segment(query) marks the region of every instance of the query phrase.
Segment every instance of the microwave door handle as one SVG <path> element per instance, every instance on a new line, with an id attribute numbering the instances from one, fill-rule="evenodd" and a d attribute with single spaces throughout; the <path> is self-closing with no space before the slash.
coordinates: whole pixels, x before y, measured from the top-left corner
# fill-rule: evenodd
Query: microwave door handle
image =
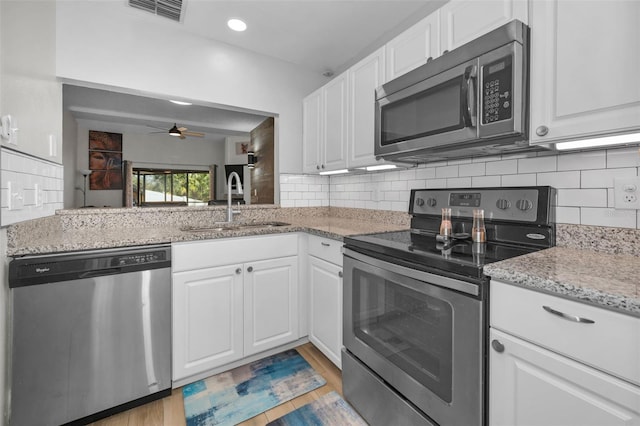
<path id="1" fill-rule="evenodd" d="M 464 75 L 463 98 L 463 117 L 466 127 L 474 128 L 476 125 L 476 94 L 474 82 L 477 75 L 477 69 L 476 65 L 470 65 L 465 70 Z"/>

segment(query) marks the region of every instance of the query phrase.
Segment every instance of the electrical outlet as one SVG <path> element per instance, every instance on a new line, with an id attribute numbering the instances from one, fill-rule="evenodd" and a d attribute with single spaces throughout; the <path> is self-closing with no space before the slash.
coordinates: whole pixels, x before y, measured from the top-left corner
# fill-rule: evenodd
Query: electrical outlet
<path id="1" fill-rule="evenodd" d="M 614 178 L 614 193 L 615 209 L 640 209 L 640 177 L 632 177 L 630 178 Z"/>

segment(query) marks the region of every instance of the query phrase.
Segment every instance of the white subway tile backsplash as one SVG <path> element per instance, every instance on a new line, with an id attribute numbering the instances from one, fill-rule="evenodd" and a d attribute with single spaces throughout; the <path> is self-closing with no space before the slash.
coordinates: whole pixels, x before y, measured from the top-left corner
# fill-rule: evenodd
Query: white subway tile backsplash
<path id="1" fill-rule="evenodd" d="M 558 206 L 556 209 L 556 223 L 576 224 L 580 224 L 580 207 L 566 207 Z"/>
<path id="2" fill-rule="evenodd" d="M 607 226 L 629 228 L 635 228 L 637 225 L 636 214 L 636 210 L 617 210 L 609 208 L 595 208 L 581 207 L 581 216 L 580 223 L 584 225 Z"/>
<path id="3" fill-rule="evenodd" d="M 513 159 L 510 160 L 493 161 L 486 163 L 486 174 L 491 175 L 518 174 L 518 160 Z"/>
<path id="4" fill-rule="evenodd" d="M 458 177 L 458 170 L 459 166 L 455 165 L 451 166 L 436 167 L 436 178 L 449 178 Z"/>
<path id="5" fill-rule="evenodd" d="M 557 189 L 558 205 L 564 206 L 585 207 L 607 207 L 608 195 L 606 189 Z"/>
<path id="6" fill-rule="evenodd" d="M 502 187 L 519 186 L 533 186 L 537 185 L 537 174 L 522 174 L 520 175 L 508 175 L 502 176 Z"/>
<path id="7" fill-rule="evenodd" d="M 631 147 L 633 148 L 628 148 L 610 149 L 606 151 L 606 168 L 615 168 L 632 167 L 636 167 L 640 166 L 640 147 Z"/>
<path id="8" fill-rule="evenodd" d="M 464 164 L 459 166 L 459 173 L 458 171 L 460 177 L 475 176 L 482 176 L 486 174 L 485 170 L 486 168 L 485 163 L 472 163 L 468 164 Z"/>
<path id="9" fill-rule="evenodd" d="M 485 187 L 497 187 L 501 186 L 501 176 L 479 176 L 477 177 L 472 177 L 472 181 L 471 186 L 476 188 Z"/>
<path id="10" fill-rule="evenodd" d="M 630 177 L 637 176 L 637 168 L 621 168 L 617 169 L 613 169 L 591 170 L 581 171 L 581 188 L 605 188 L 614 186 L 614 178 L 621 177 Z"/>
<path id="11" fill-rule="evenodd" d="M 606 167 L 606 155 L 605 151 L 591 151 L 589 152 L 585 152 L 566 154 L 558 155 L 558 161 L 557 166 L 558 171 L 570 170 L 601 169 Z"/>
<path id="12" fill-rule="evenodd" d="M 57 209 L 63 209 L 63 166 L 33 157 L 1 147 L 0 152 L 0 185 L 3 189 L 2 201 L 0 207 L 0 226 L 5 226 L 14 223 L 46 216 L 53 215 Z M 12 187 L 12 193 L 16 194 L 11 204 L 13 208 L 9 210 L 9 191 L 6 191 L 10 183 Z"/>
<path id="13" fill-rule="evenodd" d="M 528 158 L 518 159 L 518 173 L 546 172 L 557 171 L 557 156 L 545 156 L 543 157 Z"/>
<path id="14" fill-rule="evenodd" d="M 450 188 L 463 188 L 470 187 L 471 185 L 471 177 L 462 177 L 460 178 L 451 178 L 447 179 L 447 187 Z"/>
<path id="15" fill-rule="evenodd" d="M 282 207 L 303 206 L 317 206 L 352 207 L 407 212 L 410 189 L 430 188 L 524 186 L 549 185 L 558 189 L 558 204 L 555 210 L 557 223 L 564 223 L 635 228 L 640 227 L 638 217 L 640 210 L 614 210 L 613 177 L 638 176 L 640 166 L 638 149 L 634 147 L 584 152 L 557 154 L 553 152 L 516 154 L 428 164 L 414 168 L 355 175 L 297 177 L 293 175 L 281 175 L 281 203 Z M 306 191 L 295 191 L 306 188 L 295 184 L 307 185 Z"/>
<path id="16" fill-rule="evenodd" d="M 537 173 L 537 185 L 543 186 L 545 185 L 552 186 L 556 188 L 580 188 L 580 171 L 565 171 L 561 172 Z"/>

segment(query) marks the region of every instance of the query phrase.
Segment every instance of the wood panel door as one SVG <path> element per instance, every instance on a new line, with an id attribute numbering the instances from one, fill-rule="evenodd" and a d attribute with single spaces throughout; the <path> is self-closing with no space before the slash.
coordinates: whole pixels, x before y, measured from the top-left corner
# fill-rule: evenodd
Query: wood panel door
<path id="1" fill-rule="evenodd" d="M 253 169 L 249 169 L 251 188 L 251 204 L 274 204 L 274 198 L 275 171 L 274 160 L 274 118 L 271 116 L 250 132 L 251 146 L 257 160 Z"/>

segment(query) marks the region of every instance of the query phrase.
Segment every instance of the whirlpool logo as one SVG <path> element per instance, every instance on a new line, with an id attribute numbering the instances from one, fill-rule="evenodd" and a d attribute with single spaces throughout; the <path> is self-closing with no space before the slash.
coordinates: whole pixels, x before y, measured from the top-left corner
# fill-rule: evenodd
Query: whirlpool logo
<path id="1" fill-rule="evenodd" d="M 44 273 L 50 271 L 50 268 L 46 267 L 36 267 L 35 272 L 40 273 Z"/>

